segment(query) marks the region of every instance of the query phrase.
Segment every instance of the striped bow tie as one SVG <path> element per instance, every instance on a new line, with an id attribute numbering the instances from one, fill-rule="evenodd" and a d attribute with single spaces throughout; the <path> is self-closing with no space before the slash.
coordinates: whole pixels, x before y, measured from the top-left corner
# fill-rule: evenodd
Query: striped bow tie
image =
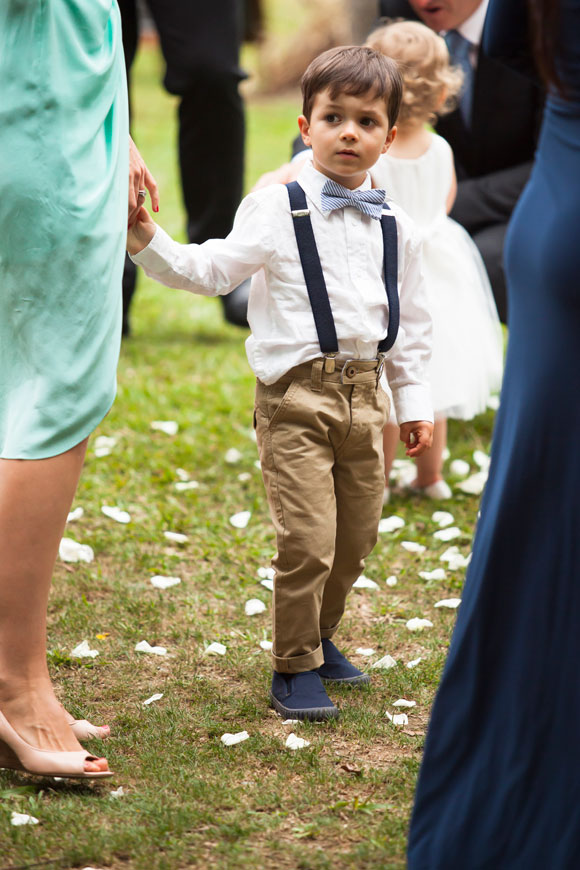
<path id="1" fill-rule="evenodd" d="M 333 181 L 328 178 L 323 187 L 321 193 L 321 203 L 323 212 L 331 211 L 349 206 L 353 206 L 363 213 L 375 219 L 380 220 L 386 194 L 385 190 L 379 189 L 358 190 L 352 191 Z"/>

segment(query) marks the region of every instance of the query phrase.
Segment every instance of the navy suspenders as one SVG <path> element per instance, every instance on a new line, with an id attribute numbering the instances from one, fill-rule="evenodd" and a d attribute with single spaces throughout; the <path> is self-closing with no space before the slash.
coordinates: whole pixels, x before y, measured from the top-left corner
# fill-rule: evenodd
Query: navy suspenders
<path id="1" fill-rule="evenodd" d="M 297 181 L 287 184 L 290 206 L 302 268 L 322 353 L 334 355 L 338 352 L 338 342 L 327 290 L 316 245 L 305 194 Z M 384 276 L 389 314 L 388 330 L 387 335 L 378 345 L 378 352 L 383 355 L 390 350 L 395 343 L 399 326 L 399 305 L 397 271 L 397 231 L 395 217 L 385 203 L 381 221 L 384 249 Z"/>

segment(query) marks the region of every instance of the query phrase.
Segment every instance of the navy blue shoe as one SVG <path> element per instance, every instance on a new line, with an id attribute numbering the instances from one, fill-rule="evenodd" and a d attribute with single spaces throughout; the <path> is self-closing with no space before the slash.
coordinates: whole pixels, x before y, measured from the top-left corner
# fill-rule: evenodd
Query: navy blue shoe
<path id="1" fill-rule="evenodd" d="M 293 674 L 278 673 L 274 670 L 271 693 L 271 703 L 274 709 L 285 718 L 317 721 L 339 717 L 339 711 L 328 696 L 316 670 Z"/>
<path id="2" fill-rule="evenodd" d="M 316 670 L 323 682 L 347 685 L 361 685 L 370 683 L 370 679 L 369 675 L 362 672 L 352 664 L 348 660 L 337 648 L 329 638 L 322 638 L 322 646 L 324 657 L 324 664 Z"/>

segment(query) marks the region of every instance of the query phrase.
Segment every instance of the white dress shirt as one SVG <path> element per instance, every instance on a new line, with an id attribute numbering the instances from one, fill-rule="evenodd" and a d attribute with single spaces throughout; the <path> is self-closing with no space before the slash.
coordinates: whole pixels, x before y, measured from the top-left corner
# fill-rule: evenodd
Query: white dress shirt
<path id="1" fill-rule="evenodd" d="M 478 52 L 481 41 L 489 0 L 483 0 L 477 8 L 457 29 L 460 34 L 471 43 L 469 58 L 473 68 L 477 67 L 477 60 Z"/>
<path id="2" fill-rule="evenodd" d="M 159 226 L 148 246 L 131 259 L 162 284 L 209 296 L 227 294 L 253 274 L 249 299 L 248 320 L 252 333 L 246 342 L 248 360 L 257 377 L 266 384 L 272 384 L 293 367 L 322 355 L 299 257 L 286 187 L 276 184 L 249 194 L 240 204 L 232 230 L 226 239 L 212 239 L 200 245 L 181 245 L 170 238 Z M 351 207 L 324 213 L 321 209 L 321 191 L 327 177 L 315 170 L 310 159 L 297 178 L 306 193 L 312 224 L 334 318 L 339 348 L 337 359 L 376 357 L 378 342 L 387 335 L 388 305 L 383 276 L 383 240 L 380 222 Z M 400 303 L 400 326 L 397 340 L 385 359 L 385 371 L 393 394 L 398 421 L 433 420 L 428 373 L 431 350 L 431 323 L 421 267 L 421 248 L 410 217 L 389 200 L 398 225 L 398 284 Z M 369 173 L 359 190 L 372 187 Z"/>

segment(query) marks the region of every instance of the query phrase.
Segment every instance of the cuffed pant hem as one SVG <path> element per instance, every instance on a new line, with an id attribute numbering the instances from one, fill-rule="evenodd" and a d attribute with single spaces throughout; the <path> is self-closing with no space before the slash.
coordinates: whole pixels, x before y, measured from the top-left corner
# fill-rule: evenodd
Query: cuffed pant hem
<path id="1" fill-rule="evenodd" d="M 298 656 L 283 657 L 272 654 L 272 661 L 274 670 L 279 673 L 300 673 L 316 669 L 324 664 L 324 658 L 321 644 L 314 651 Z"/>
<path id="2" fill-rule="evenodd" d="M 320 634 L 321 638 L 331 638 L 336 632 L 338 630 L 339 624 L 331 628 L 325 629 L 320 628 Z"/>

